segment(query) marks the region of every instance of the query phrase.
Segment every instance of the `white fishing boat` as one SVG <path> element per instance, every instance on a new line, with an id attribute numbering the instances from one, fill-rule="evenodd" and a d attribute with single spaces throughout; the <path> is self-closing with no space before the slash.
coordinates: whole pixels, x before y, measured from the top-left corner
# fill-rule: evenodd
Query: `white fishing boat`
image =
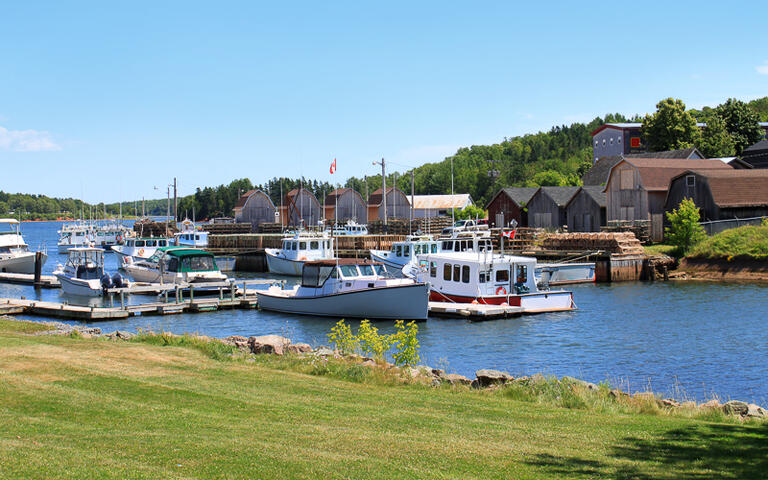
<path id="1" fill-rule="evenodd" d="M 129 238 L 124 241 L 123 245 L 112 246 L 112 250 L 116 255 L 119 268 L 124 268 L 125 264 L 133 263 L 139 260 L 145 260 L 152 256 L 160 247 L 172 246 L 173 241 L 166 238 L 158 237 L 146 237 L 142 238 Z"/>
<path id="2" fill-rule="evenodd" d="M 100 247 L 109 250 L 118 245 L 123 245 L 127 238 L 129 238 L 133 233 L 131 229 L 121 224 L 114 222 L 98 223 L 93 227 L 92 239 L 93 243 L 96 247 Z"/>
<path id="3" fill-rule="evenodd" d="M 139 282 L 181 284 L 185 283 L 216 282 L 228 281 L 228 277 L 221 273 L 212 254 L 203 250 L 186 247 L 160 247 L 150 258 L 125 265 L 124 269 L 134 281 Z"/>
<path id="4" fill-rule="evenodd" d="M 306 262 L 303 265 L 302 283 L 291 289 L 284 289 L 275 285 L 264 291 L 257 292 L 259 309 L 295 314 L 350 318 L 420 320 L 426 320 L 428 312 L 428 284 L 406 278 L 394 278 L 389 276 L 383 264 L 367 260 L 351 259 L 337 259 Z"/>
<path id="5" fill-rule="evenodd" d="M 63 265 L 59 264 L 57 268 L 53 273 L 58 279 L 64 294 L 94 297 L 101 296 L 105 290 L 113 286 L 119 287 L 125 285 L 123 279 L 117 274 L 112 278 L 104 272 L 103 249 L 92 247 L 75 247 L 68 250 L 67 262 Z"/>
<path id="6" fill-rule="evenodd" d="M 179 246 L 186 246 L 198 248 L 204 248 L 208 246 L 208 232 L 200 230 L 195 224 L 195 223 L 187 218 L 183 221 L 178 223 L 177 225 L 180 230 L 178 233 L 174 234 L 175 238 L 175 244 Z"/>
<path id="7" fill-rule="evenodd" d="M 535 274 L 537 285 L 560 285 L 595 282 L 595 263 L 582 262 L 580 263 L 549 263 L 537 264 Z"/>
<path id="8" fill-rule="evenodd" d="M 35 269 L 35 259 L 36 253 L 29 251 L 28 247 L 21 234 L 19 221 L 11 218 L 0 219 L 0 272 L 18 273 L 33 274 Z M 47 258 L 46 253 L 42 252 L 42 263 L 44 264 Z"/>
<path id="9" fill-rule="evenodd" d="M 489 253 L 483 254 L 468 252 L 452 252 L 429 255 L 419 255 L 419 265 L 408 273 L 418 281 L 428 281 L 431 287 L 430 300 L 443 302 L 472 303 L 517 306 L 522 307 L 524 313 L 535 313 L 571 310 L 575 308 L 571 291 L 540 290 L 535 280 L 536 259 L 531 257 L 512 256 Z"/>
<path id="10" fill-rule="evenodd" d="M 476 252 L 474 253 L 491 252 L 493 249 L 493 244 L 490 232 L 486 231 L 469 231 L 455 232 L 451 237 L 443 237 L 439 239 L 440 243 L 440 252 Z"/>
<path id="11" fill-rule="evenodd" d="M 58 253 L 66 254 L 69 249 L 77 247 L 89 247 L 94 245 L 95 241 L 95 227 L 92 222 L 77 221 L 73 223 L 64 224 L 58 232 L 58 237 L 57 247 Z"/>
<path id="12" fill-rule="evenodd" d="M 408 263 L 415 263 L 418 255 L 439 253 L 443 242 L 434 240 L 431 236 L 425 235 L 412 235 L 407 237 L 405 241 L 395 242 L 394 241 L 390 250 L 370 250 L 370 256 L 373 261 L 380 262 L 384 264 L 389 268 L 400 270 Z"/>
<path id="13" fill-rule="evenodd" d="M 270 273 L 293 276 L 301 276 L 304 262 L 329 259 L 334 258 L 333 251 L 333 239 L 326 234 L 319 234 L 307 232 L 299 232 L 292 236 L 284 238 L 280 249 L 265 248 L 265 252 L 268 268 Z"/>
<path id="14" fill-rule="evenodd" d="M 349 220 L 345 225 L 337 227 L 333 229 L 333 236 L 347 236 L 345 235 L 355 236 L 368 235 L 368 230 L 366 225 L 359 224 L 352 220 Z"/>

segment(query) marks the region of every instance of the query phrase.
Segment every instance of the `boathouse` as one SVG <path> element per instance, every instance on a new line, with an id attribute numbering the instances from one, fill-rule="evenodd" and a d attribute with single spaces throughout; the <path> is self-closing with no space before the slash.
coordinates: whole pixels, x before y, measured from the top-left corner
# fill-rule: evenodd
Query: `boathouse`
<path id="1" fill-rule="evenodd" d="M 630 158 L 622 160 L 611 168 L 605 188 L 606 196 L 606 221 L 650 221 L 650 236 L 652 241 L 657 242 L 663 240 L 663 221 L 667 192 L 672 178 L 688 170 L 713 170 L 718 169 L 733 170 L 729 165 L 719 160 L 670 159 L 660 158 Z"/>
<path id="2" fill-rule="evenodd" d="M 256 232 L 260 224 L 265 223 L 271 223 L 276 221 L 275 214 L 277 210 L 274 204 L 267 194 L 260 190 L 251 190 L 241 195 L 234 208 L 235 223 L 251 223 L 251 232 Z"/>
<path id="3" fill-rule="evenodd" d="M 283 210 L 280 215 L 283 225 L 296 227 L 302 225 L 306 227 L 313 226 L 317 226 L 322 217 L 323 210 L 320 203 L 312 192 L 302 187 L 303 188 L 290 190 L 285 196 Z"/>
<path id="4" fill-rule="evenodd" d="M 644 158 L 681 159 L 703 159 L 704 157 L 695 147 L 691 148 L 649 153 L 621 154 L 622 155 L 603 156 L 596 160 L 591 168 L 582 176 L 582 185 L 605 185 L 610 171 L 617 163 L 626 158 Z"/>
<path id="5" fill-rule="evenodd" d="M 606 226 L 606 195 L 602 186 L 582 186 L 566 206 L 567 216 L 567 224 L 569 232 L 599 232 L 602 226 Z"/>
<path id="6" fill-rule="evenodd" d="M 413 195 L 413 202 L 414 218 L 422 218 L 444 216 L 450 216 L 453 209 L 460 210 L 474 204 L 470 194 L 457 194 L 449 195 Z M 412 197 L 408 196 L 409 200 Z"/>
<path id="7" fill-rule="evenodd" d="M 351 220 L 361 224 L 367 223 L 368 213 L 367 205 L 360 193 L 353 189 L 349 188 L 341 188 L 333 191 L 326 197 L 324 206 L 325 212 L 325 217 L 328 222 L 338 221 L 340 223 L 345 223 Z"/>
<path id="8" fill-rule="evenodd" d="M 386 209 L 388 218 L 399 218 L 406 219 L 410 218 L 410 203 L 405 193 L 395 187 L 387 187 L 386 200 Z M 383 190 L 379 188 L 371 194 L 368 200 L 368 222 L 372 221 L 376 219 L 384 220 L 384 199 Z"/>
<path id="9" fill-rule="evenodd" d="M 768 139 L 763 139 L 755 144 L 743 150 L 741 160 L 745 162 L 754 168 L 759 169 L 768 169 Z"/>
<path id="10" fill-rule="evenodd" d="M 665 210 L 669 212 L 677 208 L 683 199 L 691 198 L 699 209 L 702 221 L 709 221 L 750 218 L 768 216 L 768 169 L 748 169 L 730 170 L 723 169 L 719 170 L 688 170 L 672 178 L 665 202 Z"/>
<path id="11" fill-rule="evenodd" d="M 488 212 L 488 220 L 492 227 L 504 227 L 509 226 L 512 220 L 516 221 L 519 227 L 528 227 L 528 217 L 527 206 L 533 195 L 538 191 L 538 187 L 514 187 L 510 188 L 503 188 L 492 198 L 485 208 Z"/>
<path id="12" fill-rule="evenodd" d="M 574 186 L 544 186 L 539 188 L 531 198 L 527 205 L 528 213 L 528 226 L 534 228 L 542 228 L 550 230 L 556 230 L 568 224 L 567 213 L 567 205 L 579 191 L 580 187 Z"/>

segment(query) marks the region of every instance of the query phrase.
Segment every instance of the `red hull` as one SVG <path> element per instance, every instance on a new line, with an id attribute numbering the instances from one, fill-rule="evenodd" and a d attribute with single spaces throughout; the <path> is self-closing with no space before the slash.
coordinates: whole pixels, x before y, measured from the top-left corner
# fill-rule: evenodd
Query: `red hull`
<path id="1" fill-rule="evenodd" d="M 521 306 L 520 295 L 499 295 L 476 297 L 471 297 L 456 295 L 446 294 L 432 290 L 430 292 L 430 301 L 442 302 L 449 301 L 459 303 L 469 303 L 476 302 L 480 304 L 499 305 L 505 303 L 510 306 Z"/>

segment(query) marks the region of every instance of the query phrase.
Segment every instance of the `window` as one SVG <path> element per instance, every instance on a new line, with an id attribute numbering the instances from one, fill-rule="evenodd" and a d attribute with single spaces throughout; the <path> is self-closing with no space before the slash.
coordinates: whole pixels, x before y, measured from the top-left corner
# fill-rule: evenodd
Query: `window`
<path id="1" fill-rule="evenodd" d="M 451 279 L 451 274 L 452 268 L 451 264 L 446 263 L 445 265 L 444 263 L 444 268 L 443 277 L 445 281 L 450 281 Z"/>
<path id="2" fill-rule="evenodd" d="M 406 245 L 403 248 L 403 254 L 405 257 L 409 257 L 410 255 L 410 246 Z"/>
<path id="3" fill-rule="evenodd" d="M 595 147 L 597 147 L 599 142 L 597 141 L 599 140 L 595 140 L 594 144 L 595 142 Z"/>
<path id="4" fill-rule="evenodd" d="M 431 277 L 435 278 L 437 273 L 437 266 L 436 262 L 430 262 L 430 277 Z"/>
<path id="5" fill-rule="evenodd" d="M 451 242 L 449 241 L 443 241 L 442 244 L 442 250 L 447 251 L 451 249 Z"/>
<path id="6" fill-rule="evenodd" d="M 469 283 L 470 281 L 470 268 L 467 264 L 462 267 L 462 282 L 465 283 Z"/>
<path id="7" fill-rule="evenodd" d="M 396 252 L 395 255 L 399 257 L 402 256 L 402 246 L 400 245 L 398 245 L 394 248 L 396 248 Z"/>
<path id="8" fill-rule="evenodd" d="M 482 271 L 484 272 L 479 272 L 479 283 L 486 283 L 490 280 L 491 274 L 490 272 Z"/>
<path id="9" fill-rule="evenodd" d="M 159 243 L 159 246 L 163 247 L 167 246 L 167 241 L 165 240 L 161 240 L 157 243 Z"/>
<path id="10" fill-rule="evenodd" d="M 523 284 L 527 282 L 528 272 L 528 267 L 525 265 L 518 265 L 517 268 L 517 278 L 516 283 L 521 284 Z"/>
<path id="11" fill-rule="evenodd" d="M 499 270 L 497 271 L 496 272 L 496 282 L 508 282 L 509 280 L 509 271 L 507 270 Z"/>
<path id="12" fill-rule="evenodd" d="M 617 137 L 617 143 L 620 144 L 621 144 L 621 137 Z"/>
<path id="13" fill-rule="evenodd" d="M 310 249 L 312 250 L 316 250 L 319 248 L 319 244 L 318 241 L 311 241 L 310 244 Z"/>
<path id="14" fill-rule="evenodd" d="M 634 187 L 634 177 L 632 169 L 625 169 L 620 171 L 620 190 L 632 190 Z"/>
<path id="15" fill-rule="evenodd" d="M 460 241 L 454 241 L 453 244 L 453 250 L 457 252 L 460 251 Z"/>
<path id="16" fill-rule="evenodd" d="M 689 175 L 687 176 L 686 177 L 686 183 L 687 187 L 695 187 L 695 176 L 693 175 Z"/>
<path id="17" fill-rule="evenodd" d="M 371 265 L 360 265 L 359 267 L 361 275 L 368 276 L 372 276 L 375 274 Z"/>
<path id="18" fill-rule="evenodd" d="M 138 240 L 135 242 L 135 246 L 138 247 L 144 247 L 145 245 L 145 241 L 143 240 Z"/>
<path id="19" fill-rule="evenodd" d="M 604 138 L 602 141 L 602 145 L 604 146 L 606 145 L 606 141 Z"/>
<path id="20" fill-rule="evenodd" d="M 377 275 L 381 276 L 385 276 L 387 273 L 386 267 L 383 265 L 374 265 L 374 269 Z"/>
<path id="21" fill-rule="evenodd" d="M 156 245 L 156 241 L 152 240 L 149 240 L 146 242 L 148 247 L 155 247 Z"/>
<path id="22" fill-rule="evenodd" d="M 299 242 L 299 249 L 302 250 L 306 250 L 306 242 Z"/>
<path id="23" fill-rule="evenodd" d="M 609 142 L 611 146 L 612 144 L 613 146 L 613 137 L 611 137 Z"/>
<path id="24" fill-rule="evenodd" d="M 431 253 L 437 253 L 438 247 L 439 246 L 435 243 L 431 245 Z"/>
<path id="25" fill-rule="evenodd" d="M 342 275 L 345 277 L 353 277 L 358 276 L 358 274 L 357 267 L 353 265 L 343 265 L 339 267 Z"/>
<path id="26" fill-rule="evenodd" d="M 453 281 L 455 282 L 459 282 L 460 280 L 460 273 L 461 266 L 457 264 L 453 266 Z"/>

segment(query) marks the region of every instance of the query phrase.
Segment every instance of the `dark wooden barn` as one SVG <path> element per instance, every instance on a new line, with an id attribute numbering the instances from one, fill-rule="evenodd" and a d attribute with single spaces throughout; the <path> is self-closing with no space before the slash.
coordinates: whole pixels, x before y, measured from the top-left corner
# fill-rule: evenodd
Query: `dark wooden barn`
<path id="1" fill-rule="evenodd" d="M 666 196 L 672 178 L 690 169 L 703 170 L 725 169 L 729 171 L 734 169 L 720 160 L 714 160 L 634 158 L 621 160 L 610 171 L 605 189 L 607 222 L 616 221 L 650 221 L 650 236 L 652 241 L 657 242 L 662 241 L 664 233 L 663 227 Z"/>
<path id="2" fill-rule="evenodd" d="M 410 219 L 410 202 L 404 192 L 394 187 L 387 187 L 386 202 L 387 218 L 393 218 Z M 375 219 L 384 220 L 383 190 L 380 188 L 373 192 L 368 199 L 368 222 Z"/>
<path id="3" fill-rule="evenodd" d="M 607 156 L 601 157 L 595 161 L 592 167 L 582 176 L 583 185 L 605 185 L 611 169 L 619 162 L 624 159 L 641 158 L 654 158 L 675 160 L 686 159 L 693 160 L 704 159 L 703 155 L 695 148 L 691 148 L 658 152 L 652 152 Z"/>
<path id="4" fill-rule="evenodd" d="M 299 189 L 294 189 L 286 194 L 283 208 L 285 213 L 281 216 L 283 225 L 290 226 L 317 226 L 319 221 L 322 220 L 322 206 L 312 192 L 302 187 Z"/>
<path id="5" fill-rule="evenodd" d="M 606 225 L 606 194 L 603 186 L 582 186 L 567 205 L 567 223 L 569 231 L 576 232 L 599 232 L 602 226 Z"/>
<path id="6" fill-rule="evenodd" d="M 274 204 L 267 194 L 260 190 L 251 190 L 240 196 L 234 208 L 235 221 L 239 223 L 251 223 L 251 231 L 256 232 L 260 224 L 265 223 L 271 223 L 276 221 L 275 213 L 276 209 Z"/>
<path id="7" fill-rule="evenodd" d="M 515 220 L 520 227 L 528 227 L 528 215 L 526 207 L 531 198 L 537 191 L 539 187 L 512 187 L 501 189 L 490 201 L 486 207 L 488 214 L 488 219 L 491 226 L 500 227 L 504 227 L 509 226 L 511 220 Z"/>
<path id="8" fill-rule="evenodd" d="M 363 224 L 367 223 L 367 216 L 368 212 L 367 205 L 360 193 L 350 188 L 340 188 L 330 193 L 325 200 L 325 217 L 327 222 L 332 222 L 335 220 L 341 223 L 345 223 L 350 220 Z"/>
<path id="9" fill-rule="evenodd" d="M 528 226 L 534 228 L 542 228 L 551 230 L 555 230 L 560 228 L 568 223 L 567 214 L 567 205 L 576 194 L 581 187 L 573 186 L 556 187 L 554 186 L 545 186 L 538 189 L 536 193 L 532 196 L 527 206 L 528 214 Z"/>
<path id="10" fill-rule="evenodd" d="M 745 149 L 742 153 L 741 160 L 742 160 L 750 165 L 754 168 L 759 169 L 768 169 L 768 139 L 763 139 L 755 144 Z"/>
<path id="11" fill-rule="evenodd" d="M 665 203 L 666 212 L 676 209 L 684 198 L 691 198 L 700 210 L 702 221 L 707 221 L 768 216 L 768 169 L 741 169 L 737 170 L 714 170 L 686 171 L 672 178 Z"/>

